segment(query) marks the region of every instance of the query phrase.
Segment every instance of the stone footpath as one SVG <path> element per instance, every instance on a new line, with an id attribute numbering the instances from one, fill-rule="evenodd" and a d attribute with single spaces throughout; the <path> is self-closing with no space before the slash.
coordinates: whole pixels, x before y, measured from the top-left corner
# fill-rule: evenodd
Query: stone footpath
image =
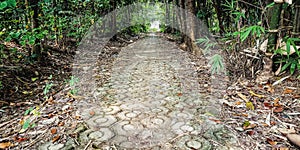
<path id="1" fill-rule="evenodd" d="M 98 88 L 92 100 L 83 101 L 77 106 L 81 115 L 87 127 L 83 127 L 77 140 L 83 147 L 89 144 L 89 149 L 158 149 L 218 149 L 222 150 L 229 149 L 238 149 L 234 146 L 237 141 L 232 134 L 221 125 L 209 119 L 210 117 L 217 118 L 211 114 L 216 114 L 220 109 L 214 100 L 211 100 L 209 94 L 205 95 L 199 93 L 199 87 L 195 73 L 195 69 L 190 60 L 187 53 L 181 50 L 174 44 L 156 36 L 150 36 L 126 47 L 122 49 L 117 59 L 114 63 L 110 80 L 102 87 Z M 43 145 L 43 149 L 67 149 L 72 145 L 76 149 L 82 149 L 73 144 L 68 145 L 62 145 L 59 147 L 53 144 Z"/>

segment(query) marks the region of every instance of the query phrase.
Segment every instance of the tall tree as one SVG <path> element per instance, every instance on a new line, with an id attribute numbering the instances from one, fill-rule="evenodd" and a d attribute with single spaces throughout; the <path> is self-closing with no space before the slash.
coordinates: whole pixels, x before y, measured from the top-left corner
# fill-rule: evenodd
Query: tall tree
<path id="1" fill-rule="evenodd" d="M 29 0 L 29 2 L 31 9 L 32 15 L 30 12 L 31 18 L 31 27 L 33 33 L 35 28 L 36 29 L 39 28 L 40 24 L 38 19 L 39 9 L 39 0 Z M 32 52 L 35 56 L 36 54 L 38 59 L 39 58 L 40 59 L 41 52 L 41 48 L 40 46 L 42 45 L 34 44 L 32 47 Z M 35 39 L 35 43 L 40 43 L 39 39 Z"/>
<path id="2" fill-rule="evenodd" d="M 268 18 L 269 22 L 270 30 L 271 31 L 268 39 L 268 51 L 272 53 L 275 48 L 275 46 L 277 42 L 277 36 L 278 30 L 277 30 L 279 26 L 279 22 L 281 17 L 280 16 L 282 8 L 282 4 L 278 3 L 276 3 L 273 7 L 269 9 L 268 14 Z M 268 3 L 266 4 L 269 4 L 273 2 L 273 0 L 268 0 Z"/>

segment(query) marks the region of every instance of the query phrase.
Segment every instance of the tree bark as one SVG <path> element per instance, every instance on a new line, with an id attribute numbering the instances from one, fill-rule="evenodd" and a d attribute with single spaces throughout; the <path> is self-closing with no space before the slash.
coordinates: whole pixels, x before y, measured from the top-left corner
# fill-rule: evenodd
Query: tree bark
<path id="1" fill-rule="evenodd" d="M 274 32 L 278 29 L 279 26 L 280 16 L 282 8 L 282 4 L 275 4 L 270 10 L 269 8 L 268 16 L 269 14 L 268 18 L 270 18 L 269 20 L 270 30 L 273 31 L 269 33 L 268 44 L 268 52 L 273 52 L 275 50 L 275 46 L 277 42 L 277 38 L 278 32 Z"/>
<path id="2" fill-rule="evenodd" d="M 299 0 L 295 2 L 294 7 L 295 11 L 294 18 L 294 22 L 293 25 L 294 23 L 293 33 L 294 31 L 294 36 L 299 37 L 300 35 L 300 2 Z"/>
<path id="3" fill-rule="evenodd" d="M 39 0 L 29 0 L 29 3 L 31 7 L 31 9 L 33 13 L 33 15 L 31 17 L 31 27 L 33 33 L 33 30 L 39 27 L 39 22 L 38 18 L 39 8 L 38 4 Z M 40 43 L 39 39 L 37 39 L 36 38 L 35 43 L 32 47 L 32 53 L 37 56 L 38 60 L 40 60 L 41 52 L 41 48 L 40 46 L 42 45 L 39 45 Z"/>

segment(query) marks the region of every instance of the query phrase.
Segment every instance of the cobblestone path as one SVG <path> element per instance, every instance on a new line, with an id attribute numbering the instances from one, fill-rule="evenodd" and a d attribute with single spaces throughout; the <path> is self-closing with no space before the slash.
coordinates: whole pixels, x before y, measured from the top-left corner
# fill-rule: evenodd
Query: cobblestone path
<path id="1" fill-rule="evenodd" d="M 236 140 L 224 127 L 208 119 L 209 118 L 208 107 L 215 107 L 215 110 L 219 109 L 210 99 L 209 95 L 198 94 L 199 86 L 197 81 L 194 67 L 189 59 L 187 54 L 172 43 L 157 37 L 153 36 L 141 40 L 122 49 L 117 59 L 114 63 L 111 77 L 108 83 L 97 89 L 97 91 L 94 102 L 83 102 L 81 108 L 81 115 L 89 128 L 81 133 L 78 141 L 82 143 L 87 143 L 92 140 L 94 146 L 102 149 L 106 146 L 113 146 L 119 149 L 221 149 L 223 150 L 232 148 Z"/>

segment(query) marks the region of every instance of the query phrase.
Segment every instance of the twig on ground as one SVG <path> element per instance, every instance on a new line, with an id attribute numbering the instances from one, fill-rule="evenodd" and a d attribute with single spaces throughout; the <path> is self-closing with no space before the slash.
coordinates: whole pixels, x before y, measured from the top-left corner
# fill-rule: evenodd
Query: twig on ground
<path id="1" fill-rule="evenodd" d="M 87 149 L 92 142 L 92 140 L 89 140 L 88 144 L 85 146 L 84 150 L 88 150 Z"/>

